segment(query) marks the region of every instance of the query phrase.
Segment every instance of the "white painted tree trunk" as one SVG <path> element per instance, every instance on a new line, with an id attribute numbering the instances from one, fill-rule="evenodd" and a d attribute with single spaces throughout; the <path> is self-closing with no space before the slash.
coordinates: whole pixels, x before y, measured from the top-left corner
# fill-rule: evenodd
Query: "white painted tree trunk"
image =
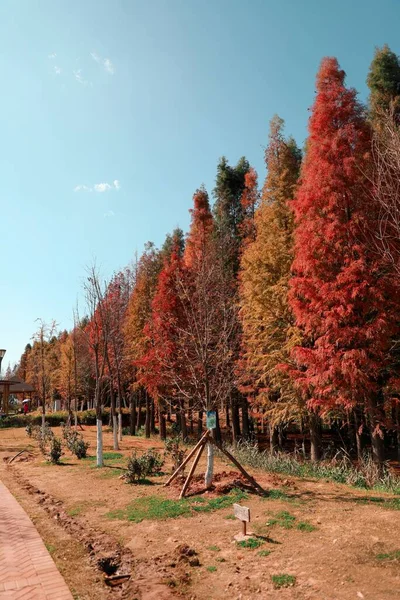
<path id="1" fill-rule="evenodd" d="M 118 415 L 118 439 L 121 443 L 122 439 L 122 417 L 121 408 L 120 411 Z"/>
<path id="2" fill-rule="evenodd" d="M 97 444 L 96 453 L 97 463 L 97 467 L 103 467 L 103 446 L 102 425 L 102 420 L 100 419 L 96 419 L 97 433 Z"/>
<path id="3" fill-rule="evenodd" d="M 211 487 L 212 482 L 213 478 L 214 460 L 214 446 L 212 443 L 208 443 L 207 446 L 207 466 L 205 476 L 205 485 L 207 489 Z"/>
<path id="4" fill-rule="evenodd" d="M 112 418 L 113 424 L 113 449 L 115 450 L 119 450 L 118 437 L 118 429 L 117 416 L 115 415 L 114 414 Z"/>

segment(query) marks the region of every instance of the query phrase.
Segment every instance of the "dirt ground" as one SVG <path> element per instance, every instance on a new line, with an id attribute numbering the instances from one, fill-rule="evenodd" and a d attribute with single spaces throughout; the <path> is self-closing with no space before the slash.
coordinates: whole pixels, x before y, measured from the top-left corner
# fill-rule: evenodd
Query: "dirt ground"
<path id="1" fill-rule="evenodd" d="M 66 452 L 60 466 L 48 464 L 23 429 L 0 430 L 0 478 L 14 494 L 33 520 L 76 599 L 85 600 L 124 598 L 131 600 L 166 600 L 179 597 L 196 600 L 216 600 L 228 597 L 233 600 L 267 599 L 368 600 L 400 599 L 400 501 L 387 494 L 362 491 L 342 485 L 321 481 L 304 480 L 250 471 L 270 496 L 262 497 L 248 492 L 239 502 L 251 509 L 250 529 L 254 532 L 255 548 L 240 547 L 233 538 L 240 530 L 240 522 L 232 518 L 233 510 L 230 499 L 226 505 L 220 488 L 234 481 L 240 486 L 240 479 L 230 463 L 217 458 L 217 490 L 175 505 L 186 513 L 174 518 L 174 502 L 161 503 L 162 499 L 178 501 L 180 486 L 162 487 L 172 469 L 167 460 L 163 468 L 165 475 L 151 478 L 145 485 L 127 485 L 120 477 L 131 449 L 145 450 L 151 447 L 163 451 L 163 444 L 157 439 L 123 437 L 119 457 L 109 453 L 103 469 L 96 468 L 93 458 L 79 461 Z M 160 510 L 167 506 L 169 511 L 167 519 L 147 518 L 144 511 L 152 503 Z M 89 454 L 93 455 L 95 447 L 95 428 L 86 427 L 83 434 L 90 443 Z M 128 575 L 115 588 L 105 584 L 107 576 Z M 25 453 L 8 466 L 7 459 L 30 445 L 32 457 Z M 104 449 L 106 453 L 112 452 L 111 434 L 105 430 Z M 196 493 L 201 492 L 202 482 L 200 477 L 194 484 Z M 193 507 L 206 505 L 208 512 L 197 512 Z M 205 460 L 203 455 L 197 471 L 204 472 Z M 275 580 L 278 575 L 293 576 Z M 290 587 L 276 587 L 287 583 Z"/>

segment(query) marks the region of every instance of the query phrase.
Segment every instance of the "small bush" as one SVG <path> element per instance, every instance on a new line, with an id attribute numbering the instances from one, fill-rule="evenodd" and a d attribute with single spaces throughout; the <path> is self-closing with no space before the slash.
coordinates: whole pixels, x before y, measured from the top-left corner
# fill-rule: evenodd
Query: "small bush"
<path id="1" fill-rule="evenodd" d="M 377 554 L 376 557 L 377 560 L 385 560 L 394 561 L 400 560 L 400 550 L 396 550 L 388 553 L 385 553 Z"/>
<path id="2" fill-rule="evenodd" d="M 262 550 L 257 553 L 258 556 L 265 557 L 270 555 L 272 551 L 270 550 Z"/>
<path id="3" fill-rule="evenodd" d="M 86 458 L 87 454 L 87 450 L 90 445 L 90 443 L 89 442 L 85 442 L 82 436 L 79 436 L 81 437 L 75 441 L 73 452 L 78 459 L 82 459 Z"/>
<path id="4" fill-rule="evenodd" d="M 124 479 L 129 483 L 137 483 L 141 480 L 150 475 L 154 475 L 160 473 L 164 461 L 160 453 L 152 449 L 139 456 L 136 449 L 129 458 L 127 466 L 127 472 L 124 476 Z"/>
<path id="5" fill-rule="evenodd" d="M 181 446 L 183 441 L 181 435 L 179 435 L 174 437 L 165 439 L 165 456 L 169 456 L 172 461 L 172 472 L 174 472 L 182 463 L 185 457 L 187 450 Z M 182 477 L 184 474 L 184 469 L 181 472 Z"/>
<path id="6" fill-rule="evenodd" d="M 33 435 L 33 426 L 31 422 L 29 422 L 26 427 L 25 430 L 27 435 L 31 438 Z"/>
<path id="7" fill-rule="evenodd" d="M 49 460 L 54 464 L 58 464 L 63 453 L 62 450 L 62 444 L 61 439 L 53 436 L 51 440 L 50 445 Z"/>
<path id="8" fill-rule="evenodd" d="M 296 582 L 296 577 L 291 575 L 285 574 L 278 574 L 276 575 L 272 575 L 271 579 L 274 587 L 276 589 L 284 588 L 293 586 Z"/>
<path id="9" fill-rule="evenodd" d="M 261 546 L 264 542 L 264 540 L 256 538 L 248 537 L 250 538 L 237 542 L 237 545 L 242 548 L 256 549 L 257 548 Z"/>
<path id="10" fill-rule="evenodd" d="M 50 442 L 50 445 L 54 437 L 54 434 L 50 427 L 46 421 L 44 428 L 41 426 L 33 426 L 33 437 L 38 441 L 39 447 L 43 455 L 47 455 L 47 447 Z"/>
<path id="11" fill-rule="evenodd" d="M 71 429 L 71 427 L 67 425 L 62 426 L 63 436 L 66 443 L 67 448 L 79 459 L 86 458 L 87 454 L 87 450 L 90 444 L 89 442 L 85 442 L 82 435 L 78 434 L 76 430 Z"/>
<path id="12" fill-rule="evenodd" d="M 311 524 L 307 522 L 299 522 L 297 525 L 297 529 L 301 531 L 307 532 L 311 532 L 315 530 L 317 528 Z"/>

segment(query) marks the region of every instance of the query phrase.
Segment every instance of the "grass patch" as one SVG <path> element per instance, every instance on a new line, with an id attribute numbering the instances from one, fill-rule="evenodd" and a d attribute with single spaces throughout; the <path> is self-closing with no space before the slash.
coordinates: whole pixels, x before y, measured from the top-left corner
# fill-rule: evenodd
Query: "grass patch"
<path id="1" fill-rule="evenodd" d="M 298 530 L 306 532 L 311 532 L 317 529 L 316 528 L 316 527 L 311 524 L 307 522 L 299 522 L 296 527 L 297 527 Z"/>
<path id="2" fill-rule="evenodd" d="M 259 539 L 250 537 L 250 538 L 240 541 L 237 542 L 237 545 L 242 548 L 256 549 L 257 548 L 264 544 L 264 540 Z"/>
<path id="3" fill-rule="evenodd" d="M 120 477 L 123 472 L 125 472 L 120 469 L 113 468 L 109 468 L 101 471 L 97 476 L 102 479 L 110 479 L 118 477 Z"/>
<path id="4" fill-rule="evenodd" d="M 273 587 L 276 589 L 284 588 L 294 586 L 296 582 L 296 577 L 291 575 L 285 574 L 277 574 L 271 576 Z"/>
<path id="5" fill-rule="evenodd" d="M 263 497 L 264 499 L 269 500 L 288 500 L 290 499 L 288 495 L 286 493 L 279 489 L 273 489 L 269 490 L 268 495 Z"/>
<path id="6" fill-rule="evenodd" d="M 215 572 L 217 571 L 217 567 L 215 566 L 210 566 L 206 567 L 206 570 L 209 572 Z"/>
<path id="7" fill-rule="evenodd" d="M 286 529 L 291 529 L 293 528 L 296 517 L 292 515 L 286 511 L 281 511 L 276 514 L 276 518 L 270 519 L 267 524 L 271 526 L 278 525 Z"/>
<path id="8" fill-rule="evenodd" d="M 124 455 L 118 452 L 107 452 L 103 453 L 103 460 L 106 461 L 115 461 L 125 457 L 124 456 Z M 96 461 L 96 456 L 86 456 L 84 459 L 80 459 L 83 461 Z"/>
<path id="9" fill-rule="evenodd" d="M 293 529 L 295 526 L 299 531 L 308 532 L 315 531 L 316 527 L 309 523 L 305 521 L 301 521 L 296 524 L 296 516 L 292 515 L 287 511 L 281 511 L 276 513 L 275 517 L 268 520 L 267 525 L 272 526 L 277 525 L 285 529 Z"/>
<path id="10" fill-rule="evenodd" d="M 359 498 L 355 498 L 352 500 L 358 504 L 364 504 L 362 505 L 371 504 L 379 505 L 386 509 L 393 510 L 400 510 L 400 498 L 394 498 L 390 499 L 386 498 L 371 496 Z"/>
<path id="11" fill-rule="evenodd" d="M 67 510 L 67 514 L 72 517 L 79 516 L 81 513 L 83 509 L 83 506 L 81 505 L 77 505 L 77 506 L 70 508 L 72 509 Z"/>
<path id="12" fill-rule="evenodd" d="M 376 557 L 377 560 L 381 561 L 390 560 L 388 561 L 396 560 L 400 560 L 400 550 L 396 550 L 388 553 L 385 553 L 377 554 Z"/>
<path id="13" fill-rule="evenodd" d="M 237 518 L 232 514 L 230 514 L 224 517 L 227 520 L 234 520 Z"/>
<path id="14" fill-rule="evenodd" d="M 52 555 L 55 553 L 56 549 L 56 547 L 55 546 L 51 544 L 45 543 L 45 546 L 48 552 Z"/>
<path id="15" fill-rule="evenodd" d="M 216 552 L 220 552 L 222 550 L 217 546 L 213 545 L 208 547 L 208 550 Z"/>
<path id="16" fill-rule="evenodd" d="M 234 503 L 247 498 L 247 494 L 238 489 L 234 489 L 227 495 L 211 499 L 206 499 L 203 497 L 198 497 L 186 498 L 179 500 L 168 499 L 157 496 L 149 496 L 142 498 L 136 498 L 123 510 L 117 510 L 107 513 L 106 518 L 113 519 L 126 520 L 139 523 L 144 520 L 164 520 L 184 516 L 188 517 L 200 513 L 207 513 L 222 509 Z"/>
<path id="17" fill-rule="evenodd" d="M 268 550 L 262 550 L 257 553 L 258 556 L 265 557 L 270 555 L 272 551 Z"/>
<path id="18" fill-rule="evenodd" d="M 318 479 L 324 479 L 328 481 L 347 484 L 359 488 L 372 489 L 400 494 L 400 478 L 392 473 L 388 466 L 384 465 L 382 470 L 378 469 L 370 454 L 365 454 L 356 467 L 345 455 L 341 458 L 333 458 L 318 462 L 305 461 L 296 455 L 282 452 L 272 453 L 267 450 L 260 452 L 256 445 L 242 441 L 235 446 L 228 446 L 227 449 L 243 464 L 269 472 L 281 473 L 286 475 L 300 477 L 310 477 Z"/>

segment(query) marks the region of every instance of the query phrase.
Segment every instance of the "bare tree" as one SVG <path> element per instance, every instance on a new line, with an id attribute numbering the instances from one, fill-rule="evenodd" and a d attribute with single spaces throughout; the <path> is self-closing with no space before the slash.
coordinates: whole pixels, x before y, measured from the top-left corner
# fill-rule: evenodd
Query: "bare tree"
<path id="1" fill-rule="evenodd" d="M 49 397 L 51 386 L 51 379 L 52 373 L 49 367 L 48 354 L 49 344 L 51 339 L 55 333 L 57 325 L 54 320 L 47 324 L 43 319 L 39 318 L 35 320 L 39 323 L 39 327 L 33 337 L 35 352 L 33 352 L 32 356 L 34 360 L 34 370 L 36 371 L 37 381 L 40 387 L 41 400 L 42 404 L 42 427 L 43 435 L 45 428 L 46 402 Z"/>
<path id="2" fill-rule="evenodd" d="M 391 263 L 396 274 L 400 277 L 400 130 L 393 112 L 382 112 L 379 121 L 379 126 L 374 130 L 372 144 L 372 175 L 371 179 L 373 199 L 379 210 L 378 226 L 374 236 L 377 250 L 381 253 L 384 259 Z"/>
<path id="3" fill-rule="evenodd" d="M 235 289 L 228 280 L 223 261 L 216 248 L 214 240 L 210 237 L 196 258 L 195 264 L 187 268 L 176 254 L 172 256 L 170 264 L 161 276 L 160 283 L 153 305 L 153 316 L 150 334 L 152 343 L 146 362 L 146 388 L 164 402 L 189 406 L 191 410 L 216 411 L 218 425 L 218 409 L 228 398 L 234 386 L 234 349 L 237 342 L 238 326 Z M 213 475 L 214 453 L 214 444 L 208 444 L 208 456 L 206 478 L 206 487 L 211 485 Z M 214 433 L 219 436 L 218 426 Z"/>
<path id="4" fill-rule="evenodd" d="M 96 264 L 94 264 L 87 269 L 87 277 L 84 283 L 84 291 L 89 322 L 82 330 L 85 335 L 93 357 L 95 386 L 94 399 L 94 404 L 96 412 L 97 444 L 96 454 L 97 466 L 102 468 L 103 464 L 102 410 L 101 395 L 101 388 L 106 369 L 109 335 L 109 314 L 106 304 L 104 300 L 107 287 L 106 284 L 102 285 Z"/>

